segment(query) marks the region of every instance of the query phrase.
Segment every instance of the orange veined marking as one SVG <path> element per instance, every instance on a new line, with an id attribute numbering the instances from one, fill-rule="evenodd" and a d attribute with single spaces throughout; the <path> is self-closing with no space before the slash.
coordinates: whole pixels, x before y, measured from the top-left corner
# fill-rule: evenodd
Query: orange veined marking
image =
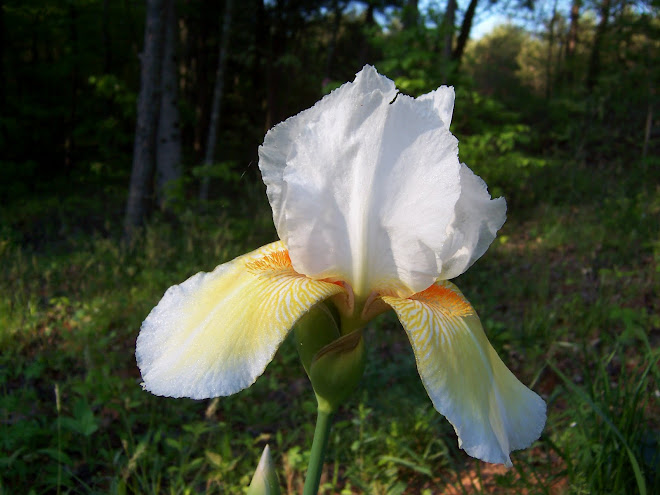
<path id="1" fill-rule="evenodd" d="M 292 264 L 287 250 L 280 250 L 269 254 L 260 259 L 259 259 L 246 263 L 246 267 L 248 271 L 255 273 L 288 269 L 292 269 Z"/>
<path id="2" fill-rule="evenodd" d="M 425 290 L 415 294 L 410 297 L 411 300 L 418 300 L 431 306 L 437 307 L 446 317 L 453 318 L 459 318 L 474 314 L 472 306 L 459 294 L 448 288 L 434 284 Z"/>

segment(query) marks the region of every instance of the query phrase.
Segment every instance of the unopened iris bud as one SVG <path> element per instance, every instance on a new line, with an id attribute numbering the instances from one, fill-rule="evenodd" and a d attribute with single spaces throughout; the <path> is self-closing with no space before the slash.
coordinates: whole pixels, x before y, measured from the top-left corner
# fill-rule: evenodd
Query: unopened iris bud
<path id="1" fill-rule="evenodd" d="M 310 366 L 315 355 L 324 347 L 339 338 L 341 334 L 339 328 L 338 319 L 333 313 L 329 306 L 324 303 L 319 303 L 302 316 L 294 328 L 296 346 L 302 363 L 307 374 L 310 375 Z"/>
<path id="2" fill-rule="evenodd" d="M 322 303 L 316 306 L 300 319 L 295 328 L 296 343 L 301 360 L 311 382 L 317 398 L 319 409 L 329 413 L 335 411 L 346 399 L 358 384 L 364 370 L 365 362 L 365 350 L 361 329 L 342 336 L 337 315 L 333 313 L 333 308 Z"/>
<path id="3" fill-rule="evenodd" d="M 278 478 L 271 458 L 269 446 L 266 445 L 263 452 L 247 492 L 247 495 L 280 495 L 280 490 Z"/>

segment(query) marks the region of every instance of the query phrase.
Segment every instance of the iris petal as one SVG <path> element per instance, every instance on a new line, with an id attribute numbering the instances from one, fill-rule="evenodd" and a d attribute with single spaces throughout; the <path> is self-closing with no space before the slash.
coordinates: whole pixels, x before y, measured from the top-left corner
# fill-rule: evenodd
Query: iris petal
<path id="1" fill-rule="evenodd" d="M 396 93 L 393 83 L 367 65 L 357 76 L 353 83 L 347 83 L 310 109 L 286 121 L 269 132 L 260 151 L 260 165 L 269 196 L 278 233 L 287 246 L 295 269 L 312 277 L 342 280 L 350 284 L 358 297 L 367 297 L 371 290 L 397 282 L 397 295 L 406 296 L 424 289 L 439 277 L 437 257 L 446 242 L 447 230 L 460 194 L 460 167 L 457 141 L 448 130 L 449 102 L 453 102 L 453 91 L 446 88 L 428 97 L 416 99 Z"/>
<path id="2" fill-rule="evenodd" d="M 261 375 L 282 341 L 299 318 L 318 302 L 344 290 L 339 285 L 323 281 L 315 281 L 297 273 L 292 268 L 288 254 L 282 242 L 275 242 L 219 266 L 212 273 L 199 273 L 181 284 L 170 288 L 143 323 L 137 342 L 136 355 L 146 389 L 157 395 L 200 399 L 233 394 L 249 386 Z"/>
<path id="3" fill-rule="evenodd" d="M 418 103 L 419 102 L 429 101 L 432 105 L 433 111 L 439 115 L 446 127 L 449 128 L 452 119 L 455 97 L 455 95 L 453 87 L 442 86 L 431 92 L 417 98 Z"/>
<path id="4" fill-rule="evenodd" d="M 418 369 L 424 385 L 436 409 L 451 422 L 459 438 L 459 446 L 472 456 L 488 462 L 511 464 L 510 451 L 527 447 L 540 436 L 546 417 L 546 406 L 541 398 L 518 381 L 506 367 L 488 341 L 477 315 L 469 303 L 455 286 L 448 282 L 441 282 L 407 299 L 384 295 L 383 300 L 394 308 L 407 333 L 415 354 Z"/>
<path id="5" fill-rule="evenodd" d="M 462 163 L 460 172 L 461 192 L 454 211 L 452 221 L 447 228 L 446 235 L 447 240 L 438 256 L 438 263 L 440 274 L 439 279 L 446 280 L 453 278 L 463 273 L 478 259 L 484 254 L 496 236 L 497 231 L 501 228 L 506 219 L 506 203 L 503 197 L 491 200 L 486 183 L 469 169 L 466 165 Z"/>

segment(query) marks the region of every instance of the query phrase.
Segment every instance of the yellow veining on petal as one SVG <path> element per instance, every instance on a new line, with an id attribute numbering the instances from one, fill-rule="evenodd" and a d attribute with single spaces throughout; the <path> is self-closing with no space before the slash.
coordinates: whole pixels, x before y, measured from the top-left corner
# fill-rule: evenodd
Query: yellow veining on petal
<path id="1" fill-rule="evenodd" d="M 280 242 L 268 245 L 216 268 L 213 273 L 199 273 L 182 284 L 169 289 L 161 301 L 144 322 L 138 341 L 137 350 L 138 363 L 147 389 L 157 394 L 201 398 L 232 394 L 250 385 L 263 371 L 281 342 L 298 319 L 316 303 L 343 291 L 342 287 L 333 283 L 311 279 L 293 270 L 285 246 Z"/>
<path id="2" fill-rule="evenodd" d="M 407 333 L 415 354 L 418 370 L 425 387 L 437 410 L 446 416 L 456 430 L 460 445 L 472 456 L 491 462 L 510 464 L 509 451 L 527 447 L 540 436 L 545 420 L 545 404 L 537 395 L 522 385 L 506 367 L 488 341 L 477 315 L 467 300 L 452 283 L 444 281 L 408 298 L 382 296 L 383 300 L 395 310 Z"/>

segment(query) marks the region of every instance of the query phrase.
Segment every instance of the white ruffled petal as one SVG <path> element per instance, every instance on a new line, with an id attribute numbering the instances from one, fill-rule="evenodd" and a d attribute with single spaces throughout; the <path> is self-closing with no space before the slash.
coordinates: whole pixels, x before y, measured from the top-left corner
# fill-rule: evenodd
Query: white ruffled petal
<path id="1" fill-rule="evenodd" d="M 446 230 L 447 240 L 438 256 L 438 265 L 440 272 L 439 279 L 446 280 L 453 278 L 463 273 L 479 258 L 483 255 L 495 238 L 497 232 L 502 226 L 506 219 L 506 203 L 503 197 L 491 200 L 486 183 L 469 169 L 466 165 L 462 163 L 460 172 L 461 192 L 459 199 L 455 207 L 453 220 Z"/>
<path id="2" fill-rule="evenodd" d="M 283 178 L 287 160 L 296 153 L 296 148 L 306 127 L 328 112 L 335 111 L 336 107 L 347 100 L 354 100 L 357 104 L 363 95 L 373 92 L 378 92 L 391 100 L 395 97 L 397 91 L 394 83 L 386 77 L 379 75 L 373 67 L 366 66 L 353 83 L 346 83 L 326 96 L 309 109 L 305 110 L 270 129 L 266 135 L 263 144 L 259 149 L 259 167 L 261 171 L 263 180 L 267 187 L 267 195 L 272 209 L 275 226 L 281 239 L 286 243 L 287 237 L 285 200 L 287 196 L 287 185 Z"/>
<path id="3" fill-rule="evenodd" d="M 270 131 L 260 151 L 260 163 L 279 235 L 288 247 L 294 268 L 299 272 L 315 278 L 339 279 L 350 283 L 357 297 L 365 297 L 375 288 L 394 287 L 402 297 L 424 289 L 437 279 L 439 272 L 437 256 L 442 250 L 460 191 L 460 167 L 456 140 L 447 129 L 452 114 L 447 109 L 454 93 L 449 87 L 417 100 L 397 93 L 392 82 L 367 65 L 357 76 L 353 83 L 347 83 L 313 107 Z"/>
<path id="4" fill-rule="evenodd" d="M 450 126 L 454 107 L 455 95 L 453 87 L 441 86 L 441 87 L 431 92 L 417 98 L 417 102 L 430 101 L 434 110 L 440 117 L 447 128 Z"/>
<path id="5" fill-rule="evenodd" d="M 144 321 L 136 344 L 136 357 L 144 382 L 144 388 L 157 395 L 200 399 L 233 394 L 249 386 L 261 375 L 277 349 L 297 320 L 318 302 L 343 291 L 338 285 L 310 279 L 297 273 L 292 269 L 287 251 L 281 242 L 275 242 L 219 266 L 212 273 L 198 273 L 179 285 L 171 287 Z"/>

